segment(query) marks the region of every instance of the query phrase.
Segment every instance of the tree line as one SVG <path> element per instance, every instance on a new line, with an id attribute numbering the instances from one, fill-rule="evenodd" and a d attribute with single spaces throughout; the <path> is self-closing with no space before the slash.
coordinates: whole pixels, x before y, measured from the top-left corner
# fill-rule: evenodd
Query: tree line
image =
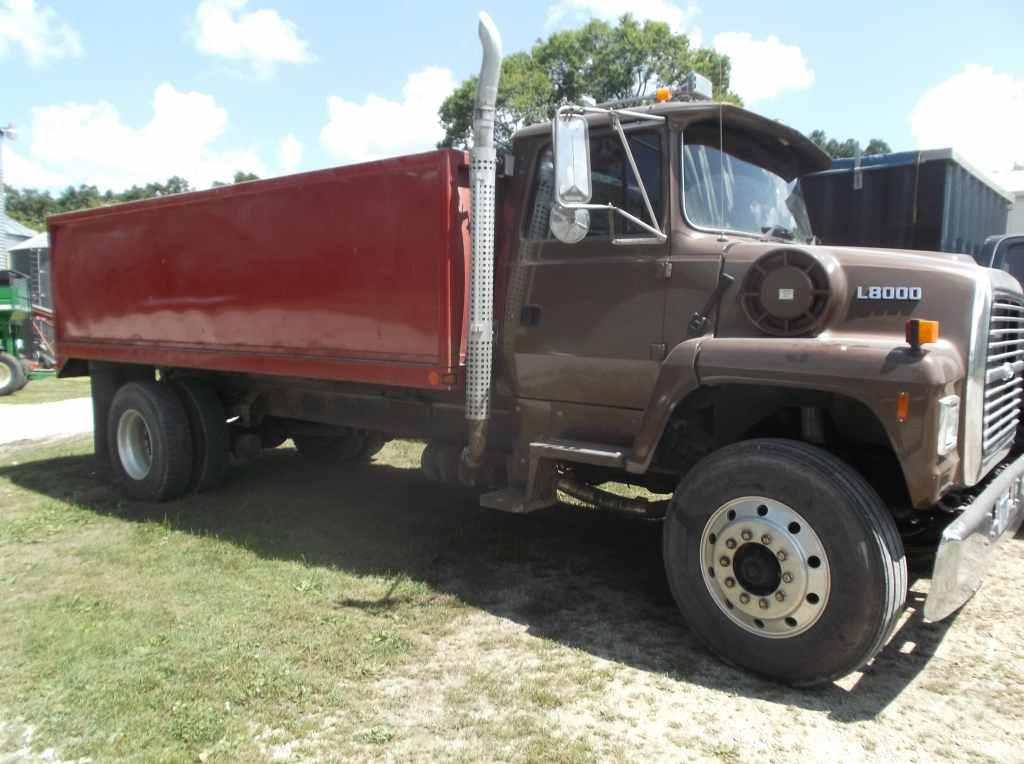
<path id="1" fill-rule="evenodd" d="M 20 189 L 5 185 L 6 197 L 6 210 L 9 217 L 35 230 L 44 230 L 46 216 L 59 213 L 145 199 L 196 190 L 185 177 L 173 176 L 163 183 L 151 182 L 143 186 L 135 185 L 125 191 L 115 192 L 110 190 L 100 191 L 97 186 L 84 184 L 77 186 L 70 186 L 56 195 L 50 192 L 27 188 Z M 239 171 L 234 174 L 233 183 L 260 179 L 257 175 Z M 223 186 L 229 183 L 217 181 L 213 186 Z"/>

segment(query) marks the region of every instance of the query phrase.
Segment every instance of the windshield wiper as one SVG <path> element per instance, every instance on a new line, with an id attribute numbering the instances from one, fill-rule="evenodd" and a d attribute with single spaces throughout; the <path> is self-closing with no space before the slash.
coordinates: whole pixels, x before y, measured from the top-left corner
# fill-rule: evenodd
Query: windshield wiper
<path id="1" fill-rule="evenodd" d="M 790 229 L 780 225 L 776 225 L 774 226 L 765 226 L 761 228 L 762 233 L 767 235 L 772 238 L 782 239 L 788 241 L 793 241 L 795 238 L 795 233 Z"/>

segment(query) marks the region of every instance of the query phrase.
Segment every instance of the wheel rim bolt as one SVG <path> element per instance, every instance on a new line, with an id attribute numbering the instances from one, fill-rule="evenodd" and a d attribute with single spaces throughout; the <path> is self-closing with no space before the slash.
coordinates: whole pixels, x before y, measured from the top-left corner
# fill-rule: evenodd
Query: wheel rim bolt
<path id="1" fill-rule="evenodd" d="M 752 532 L 749 530 L 742 530 L 741 536 L 744 541 L 750 541 L 753 536 Z"/>
<path id="2" fill-rule="evenodd" d="M 729 538 L 726 542 L 726 547 L 729 549 L 733 549 L 737 546 L 737 542 L 733 539 Z"/>
<path id="3" fill-rule="evenodd" d="M 761 541 L 763 545 L 770 545 L 772 542 L 772 538 L 769 534 L 765 534 L 761 536 Z"/>
<path id="4" fill-rule="evenodd" d="M 766 598 L 760 598 L 758 604 L 760 609 L 767 609 L 769 606 L 769 602 Z"/>
<path id="5" fill-rule="evenodd" d="M 730 559 L 726 556 L 724 556 L 720 558 L 720 565 L 723 567 L 728 567 L 730 563 Z"/>
<path id="6" fill-rule="evenodd" d="M 785 601 L 785 593 L 781 591 L 779 591 L 774 594 L 776 601 L 781 602 Z"/>
<path id="7" fill-rule="evenodd" d="M 784 561 L 788 558 L 785 552 L 781 550 L 777 552 L 777 559 L 780 561 Z"/>
<path id="8" fill-rule="evenodd" d="M 748 604 L 750 601 L 750 597 L 748 594 L 744 593 L 740 595 L 739 599 L 742 604 Z"/>
<path id="9" fill-rule="evenodd" d="M 793 579 L 793 575 L 789 572 L 783 573 L 782 579 L 784 583 L 792 583 Z"/>
<path id="10" fill-rule="evenodd" d="M 734 587 L 736 582 L 733 578 L 729 577 L 730 578 L 726 578 L 724 583 L 727 588 L 732 588 Z"/>

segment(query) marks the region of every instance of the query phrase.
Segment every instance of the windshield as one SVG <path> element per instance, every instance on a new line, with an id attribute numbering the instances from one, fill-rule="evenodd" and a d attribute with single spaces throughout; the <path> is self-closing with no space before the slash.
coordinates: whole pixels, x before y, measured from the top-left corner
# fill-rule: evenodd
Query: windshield
<path id="1" fill-rule="evenodd" d="M 813 238 L 799 179 L 789 180 L 757 164 L 717 148 L 718 136 L 717 130 L 710 136 L 705 130 L 684 136 L 683 152 L 683 208 L 685 217 L 694 227 L 712 230 L 725 230 L 809 243 Z"/>

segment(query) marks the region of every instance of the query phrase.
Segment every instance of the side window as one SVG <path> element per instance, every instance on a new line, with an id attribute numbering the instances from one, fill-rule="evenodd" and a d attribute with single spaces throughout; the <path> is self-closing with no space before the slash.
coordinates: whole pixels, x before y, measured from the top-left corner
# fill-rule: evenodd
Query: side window
<path id="1" fill-rule="evenodd" d="M 648 217 L 639 186 L 617 134 L 591 135 L 591 166 L 593 186 L 592 204 L 613 204 L 646 222 Z M 653 131 L 626 133 L 629 144 L 655 214 L 661 217 L 663 213 L 661 144 L 660 133 Z M 550 146 L 541 151 L 535 175 L 531 206 L 525 233 L 527 239 L 550 239 L 549 216 L 554 197 L 554 168 L 552 150 Z M 618 215 L 611 216 L 601 211 L 590 210 L 591 224 L 587 239 L 595 239 L 634 235 L 645 236 L 647 232 Z"/>

